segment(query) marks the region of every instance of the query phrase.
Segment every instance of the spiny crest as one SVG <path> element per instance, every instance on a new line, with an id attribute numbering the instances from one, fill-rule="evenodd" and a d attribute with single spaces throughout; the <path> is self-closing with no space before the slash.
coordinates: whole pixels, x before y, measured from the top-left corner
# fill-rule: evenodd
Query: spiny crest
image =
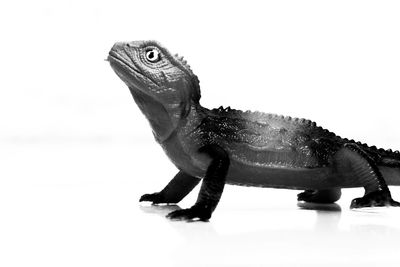
<path id="1" fill-rule="evenodd" d="M 353 139 L 342 138 L 339 136 L 320 126 L 319 126 L 313 121 L 301 118 L 293 118 L 289 116 L 285 116 L 276 114 L 265 113 L 257 111 L 252 111 L 248 110 L 244 111 L 233 109 L 229 106 L 225 108 L 222 106 L 219 107 L 212 110 L 212 111 L 227 117 L 235 118 L 239 117 L 243 117 L 260 122 L 266 121 L 271 119 L 284 120 L 289 122 L 292 121 L 299 124 L 315 129 L 318 131 L 323 132 L 326 137 L 335 137 L 342 140 L 346 143 L 353 143 L 358 145 L 362 147 L 370 149 L 372 151 L 376 151 L 384 155 L 393 155 L 400 156 L 400 150 L 393 151 L 390 149 L 377 148 L 376 146 L 369 146 L 368 144 L 357 141 Z"/>
<path id="2" fill-rule="evenodd" d="M 197 76 L 197 75 L 194 74 L 190 66 L 184 58 L 183 56 L 178 56 L 180 55 L 176 54 L 174 56 L 183 68 L 189 73 L 191 77 L 194 81 L 193 84 L 195 88 L 196 92 L 196 98 L 197 102 L 199 101 L 200 97 L 200 88 L 199 84 L 200 82 Z"/>
<path id="3" fill-rule="evenodd" d="M 222 106 L 218 107 L 220 108 L 216 108 L 212 110 L 212 111 L 220 113 L 225 113 L 222 115 L 229 116 L 239 116 L 252 117 L 258 119 L 262 120 L 260 121 L 274 119 L 280 120 L 284 120 L 289 122 L 292 121 L 297 123 L 306 125 L 312 127 L 317 127 L 317 124 L 313 121 L 300 118 L 293 118 L 290 116 L 285 116 L 276 114 L 266 113 L 258 111 L 254 111 L 248 110 L 244 111 L 233 109 L 229 106 L 225 108 Z"/>
<path id="4" fill-rule="evenodd" d="M 237 111 L 232 109 L 231 110 L 230 106 L 229 106 L 225 108 L 222 106 L 221 106 L 217 109 L 215 109 L 219 112 L 223 112 L 228 113 L 226 112 Z"/>
<path id="5" fill-rule="evenodd" d="M 225 108 L 221 106 L 212 110 L 214 112 L 220 115 L 224 116 L 228 118 L 243 118 L 254 122 L 261 123 L 267 123 L 272 120 L 286 121 L 285 122 L 298 124 L 299 126 L 303 126 L 316 129 L 319 131 L 323 131 L 326 136 L 335 136 L 335 134 L 319 126 L 313 121 L 299 118 L 293 118 L 289 116 L 285 116 L 281 115 L 248 110 L 244 111 L 233 109 L 229 106 Z"/>
<path id="6" fill-rule="evenodd" d="M 190 66 L 184 58 L 183 56 L 178 56 L 180 55 L 176 54 L 174 56 L 181 64 L 189 73 L 198 79 L 197 77 L 193 72 Z"/>
<path id="7" fill-rule="evenodd" d="M 400 153 L 398 150 L 394 151 L 391 149 L 389 149 L 379 148 L 373 145 L 374 146 L 370 146 L 366 143 L 363 143 L 359 141 L 356 141 L 353 139 L 342 138 L 345 143 L 353 143 L 363 148 L 371 151 L 372 152 L 378 153 L 382 156 L 389 156 L 389 157 L 394 155 L 398 157 L 399 155 L 400 157 Z"/>

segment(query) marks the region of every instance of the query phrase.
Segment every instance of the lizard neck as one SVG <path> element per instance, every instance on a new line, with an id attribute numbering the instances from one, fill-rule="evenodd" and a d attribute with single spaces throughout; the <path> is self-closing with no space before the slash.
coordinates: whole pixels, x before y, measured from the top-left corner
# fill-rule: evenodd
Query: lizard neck
<path id="1" fill-rule="evenodd" d="M 130 88 L 131 93 L 135 101 L 142 112 L 148 120 L 152 129 L 153 135 L 158 143 L 163 143 L 180 127 L 187 124 L 189 122 L 199 121 L 204 108 L 190 100 L 189 103 L 183 103 L 183 105 L 170 107 L 158 101 L 152 97 L 138 90 Z M 183 110 L 188 109 L 187 112 Z"/>
<path id="2" fill-rule="evenodd" d="M 135 101 L 139 108 L 148 120 L 152 129 L 153 134 L 157 142 L 162 142 L 169 137 L 175 128 L 173 123 L 165 107 L 159 102 L 150 96 L 138 90 L 130 88 L 131 93 Z"/>

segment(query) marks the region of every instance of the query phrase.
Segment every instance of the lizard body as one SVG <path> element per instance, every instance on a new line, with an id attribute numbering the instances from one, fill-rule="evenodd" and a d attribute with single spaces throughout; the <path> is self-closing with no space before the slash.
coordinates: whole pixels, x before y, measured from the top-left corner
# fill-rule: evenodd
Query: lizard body
<path id="1" fill-rule="evenodd" d="M 116 43 L 110 51 L 108 60 L 116 73 L 128 86 L 137 104 L 150 123 L 156 140 L 162 147 L 169 158 L 180 171 L 168 185 L 160 192 L 143 195 L 140 201 L 150 201 L 154 203 L 177 203 L 203 179 L 203 183 L 196 204 L 190 208 L 173 212 L 167 216 L 173 219 L 209 219 L 219 200 L 225 183 L 242 185 L 306 190 L 298 195 L 299 200 L 313 202 L 330 203 L 340 199 L 340 188 L 364 187 L 366 191 L 364 197 L 353 200 L 351 207 L 355 208 L 371 206 L 400 205 L 392 199 L 387 185 L 400 185 L 400 152 L 381 149 L 340 137 L 308 120 L 257 112 L 234 110 L 229 107 L 210 110 L 200 105 L 200 90 L 199 81 L 185 60 L 179 56 L 170 54 L 165 48 L 155 41 L 138 41 L 127 43 Z"/>

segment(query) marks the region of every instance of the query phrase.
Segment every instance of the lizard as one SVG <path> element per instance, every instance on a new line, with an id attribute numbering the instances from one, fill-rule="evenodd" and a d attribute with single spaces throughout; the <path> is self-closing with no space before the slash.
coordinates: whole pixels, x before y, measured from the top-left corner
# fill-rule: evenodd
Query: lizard
<path id="1" fill-rule="evenodd" d="M 364 196 L 352 199 L 350 209 L 381 206 L 400 206 L 391 196 L 388 185 L 400 185 L 400 151 L 386 150 L 341 137 L 309 120 L 260 112 L 244 111 L 223 107 L 208 109 L 200 104 L 201 93 L 199 80 L 185 59 L 177 54 L 172 54 L 157 41 L 147 41 L 119 42 L 115 43 L 108 54 L 107 60 L 114 71 L 128 87 L 136 103 L 149 122 L 155 139 L 179 171 L 161 191 L 141 196 L 140 201 L 148 201 L 155 205 L 178 203 L 202 180 L 196 203 L 189 208 L 176 210 L 166 215 L 169 219 L 190 221 L 195 220 L 208 221 L 218 204 L 226 184 L 301 190 L 297 197 L 298 201 L 321 203 L 333 203 L 340 199 L 342 188 L 364 187 L 365 191 Z"/>

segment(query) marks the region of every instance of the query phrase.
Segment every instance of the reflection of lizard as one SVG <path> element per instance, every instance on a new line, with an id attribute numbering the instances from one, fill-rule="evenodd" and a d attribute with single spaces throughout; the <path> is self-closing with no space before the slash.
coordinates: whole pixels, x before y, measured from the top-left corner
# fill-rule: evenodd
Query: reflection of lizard
<path id="1" fill-rule="evenodd" d="M 298 199 L 306 202 L 331 203 L 337 201 L 341 194 L 340 188 L 365 187 L 365 196 L 352 200 L 351 207 L 355 208 L 375 206 L 400 206 L 392 198 L 387 185 L 400 185 L 400 155 L 398 151 L 378 149 L 355 141 L 341 138 L 307 120 L 249 111 L 245 112 L 228 108 L 206 109 L 199 104 L 200 94 L 199 81 L 183 58 L 171 54 L 156 41 L 138 41 L 127 43 L 116 43 L 110 51 L 108 60 L 116 73 L 128 86 L 137 104 L 149 121 L 155 137 L 171 160 L 180 171 L 164 189 L 157 193 L 143 195 L 139 201 L 150 201 L 154 203 L 177 203 L 187 195 L 203 177 L 203 182 L 196 204 L 190 208 L 172 212 L 167 216 L 172 219 L 193 219 L 208 220 L 219 202 L 225 183 L 238 185 L 295 189 L 306 190 L 298 195 Z"/>

